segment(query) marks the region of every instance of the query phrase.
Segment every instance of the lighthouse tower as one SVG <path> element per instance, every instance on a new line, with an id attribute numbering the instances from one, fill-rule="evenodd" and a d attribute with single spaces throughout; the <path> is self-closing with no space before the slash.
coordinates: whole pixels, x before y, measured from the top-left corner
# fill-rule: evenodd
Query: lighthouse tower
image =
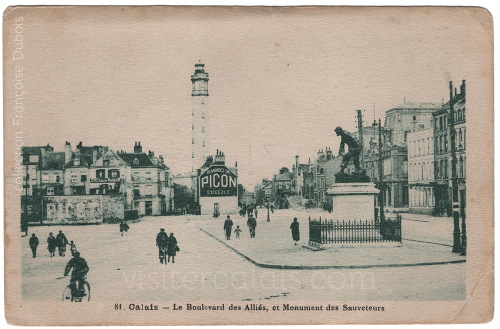
<path id="1" fill-rule="evenodd" d="M 192 172 L 202 167 L 208 155 L 210 155 L 210 140 L 209 117 L 209 99 L 208 88 L 209 74 L 204 71 L 204 64 L 200 62 L 195 65 L 195 73 L 191 76 L 192 86 Z"/>

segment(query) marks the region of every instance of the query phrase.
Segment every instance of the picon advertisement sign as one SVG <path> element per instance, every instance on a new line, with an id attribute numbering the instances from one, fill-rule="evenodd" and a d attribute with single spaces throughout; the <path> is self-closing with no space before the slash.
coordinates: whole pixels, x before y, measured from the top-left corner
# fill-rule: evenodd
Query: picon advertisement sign
<path id="1" fill-rule="evenodd" d="M 237 176 L 230 170 L 224 166 L 211 166 L 210 168 L 200 175 L 200 197 L 209 197 L 232 196 L 237 196 Z"/>

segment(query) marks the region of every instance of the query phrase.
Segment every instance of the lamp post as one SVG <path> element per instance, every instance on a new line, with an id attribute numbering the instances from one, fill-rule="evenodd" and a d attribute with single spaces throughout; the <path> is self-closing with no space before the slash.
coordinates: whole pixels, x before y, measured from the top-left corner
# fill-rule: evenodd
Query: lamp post
<path id="1" fill-rule="evenodd" d="M 269 203 L 270 205 L 270 196 L 266 195 L 265 198 L 267 209 L 267 222 L 270 222 Z"/>
<path id="2" fill-rule="evenodd" d="M 449 114 L 450 131 L 451 153 L 451 162 L 452 176 L 451 180 L 452 186 L 452 204 L 454 223 L 453 239 L 454 239 L 453 247 L 452 252 L 456 253 L 460 253 L 463 251 L 461 243 L 460 230 L 460 220 L 459 216 L 460 208 L 459 210 L 458 191 L 457 162 L 455 144 L 455 135 L 456 133 L 454 125 L 454 115 L 453 92 L 453 88 L 451 80 L 449 83 L 450 91 L 450 98 L 449 105 L 450 109 Z"/>
<path id="3" fill-rule="evenodd" d="M 384 197 L 385 191 L 383 181 L 383 171 L 382 152 L 383 148 L 382 147 L 382 132 L 381 121 L 380 118 L 378 124 L 379 140 L 378 151 L 379 155 L 378 164 L 379 188 L 380 192 L 379 197 L 380 219 L 381 228 L 385 220 L 384 205 Z"/>

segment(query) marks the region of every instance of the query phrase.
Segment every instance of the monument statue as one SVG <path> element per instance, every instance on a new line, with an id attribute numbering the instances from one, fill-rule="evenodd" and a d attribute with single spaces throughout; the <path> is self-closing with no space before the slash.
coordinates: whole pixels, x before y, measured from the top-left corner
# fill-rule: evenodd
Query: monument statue
<path id="1" fill-rule="evenodd" d="M 341 167 L 339 172 L 335 175 L 335 179 L 336 183 L 363 182 L 370 182 L 370 178 L 366 174 L 366 170 L 361 170 L 360 165 L 359 158 L 362 152 L 362 148 L 358 140 L 348 132 L 344 131 L 341 127 L 336 127 L 335 130 L 336 134 L 341 137 L 341 141 L 339 151 L 339 156 L 342 155 L 343 157 Z M 352 158 L 354 163 L 355 168 L 355 172 L 351 175 L 343 173 L 348 164 Z M 348 147 L 348 151 L 349 152 L 345 153 L 345 145 L 349 146 Z"/>
<path id="2" fill-rule="evenodd" d="M 336 127 L 335 130 L 337 136 L 341 136 L 341 140 L 339 152 L 339 155 L 343 155 L 343 159 L 339 173 L 343 173 L 348 164 L 351 158 L 353 160 L 356 172 L 360 171 L 359 157 L 361 153 L 361 147 L 358 142 L 358 140 L 349 133 L 345 131 L 340 127 Z M 344 154 L 345 152 L 345 147 L 346 143 L 348 147 L 348 153 Z"/>

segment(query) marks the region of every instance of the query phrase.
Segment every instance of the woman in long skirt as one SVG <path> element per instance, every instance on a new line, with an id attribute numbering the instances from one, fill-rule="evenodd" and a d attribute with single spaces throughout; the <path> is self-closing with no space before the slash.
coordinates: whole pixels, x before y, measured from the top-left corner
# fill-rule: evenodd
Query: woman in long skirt
<path id="1" fill-rule="evenodd" d="M 292 237 L 295 242 L 295 245 L 297 245 L 297 241 L 301 240 L 300 239 L 299 222 L 298 224 L 297 218 L 294 218 L 294 220 L 290 226 L 290 227 L 292 231 Z"/>

